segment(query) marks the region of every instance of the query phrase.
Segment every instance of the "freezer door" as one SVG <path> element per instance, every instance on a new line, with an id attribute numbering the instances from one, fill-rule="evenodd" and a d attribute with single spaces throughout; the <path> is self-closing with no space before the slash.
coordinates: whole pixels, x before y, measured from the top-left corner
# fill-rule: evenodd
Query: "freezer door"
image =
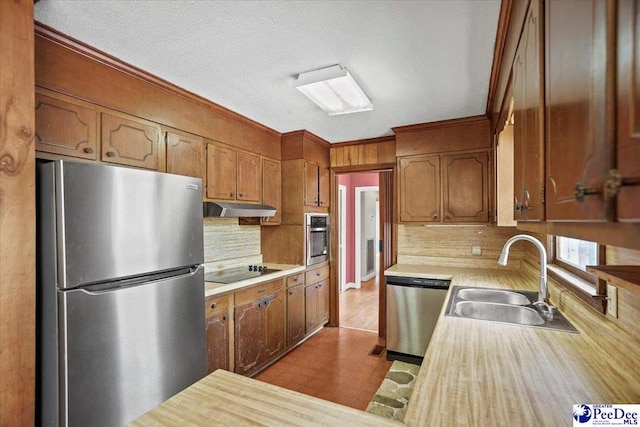
<path id="1" fill-rule="evenodd" d="M 77 289 L 59 292 L 61 353 L 61 425 L 78 426 L 123 426 L 204 376 L 206 372 L 205 360 L 206 354 L 204 311 L 204 268 L 200 267 L 193 273 L 131 287 L 92 292 Z"/>
<path id="2" fill-rule="evenodd" d="M 58 258 L 58 286 L 62 288 L 132 276 L 203 263 L 202 192 L 201 179 L 106 165 L 60 161 L 51 164 L 55 169 L 56 214 Z"/>

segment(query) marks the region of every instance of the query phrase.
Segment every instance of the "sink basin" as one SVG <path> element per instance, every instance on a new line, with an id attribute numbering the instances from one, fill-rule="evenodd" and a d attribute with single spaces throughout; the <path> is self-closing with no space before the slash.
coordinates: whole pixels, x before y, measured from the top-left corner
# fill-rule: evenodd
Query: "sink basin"
<path id="1" fill-rule="evenodd" d="M 552 318 L 548 318 L 533 304 L 537 299 L 537 292 L 533 291 L 501 289 L 493 288 L 483 288 L 468 286 L 452 286 L 448 303 L 445 312 L 445 316 L 450 316 L 482 321 L 492 321 L 521 326 L 549 329 L 568 332 L 579 333 L 562 314 L 556 311 Z"/>
<path id="2" fill-rule="evenodd" d="M 455 306 L 455 313 L 461 317 L 510 323 L 533 326 L 539 326 L 545 324 L 545 320 L 536 309 L 519 305 L 514 305 L 501 303 L 470 301 L 458 301 Z"/>
<path id="3" fill-rule="evenodd" d="M 524 294 L 506 290 L 477 288 L 466 288 L 460 290 L 457 295 L 460 299 L 469 301 L 484 302 L 499 303 L 517 305 L 528 305 L 533 302 Z"/>

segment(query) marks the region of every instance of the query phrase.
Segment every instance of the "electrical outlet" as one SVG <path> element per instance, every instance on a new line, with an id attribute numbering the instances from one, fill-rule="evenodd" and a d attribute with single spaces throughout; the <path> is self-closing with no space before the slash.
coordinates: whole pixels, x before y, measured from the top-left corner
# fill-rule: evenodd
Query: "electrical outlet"
<path id="1" fill-rule="evenodd" d="M 471 250 L 472 255 L 480 255 L 482 254 L 482 250 L 481 245 L 477 244 L 473 244 Z"/>
<path id="2" fill-rule="evenodd" d="M 611 284 L 607 283 L 607 315 L 616 318 L 618 317 L 617 308 L 617 288 Z"/>

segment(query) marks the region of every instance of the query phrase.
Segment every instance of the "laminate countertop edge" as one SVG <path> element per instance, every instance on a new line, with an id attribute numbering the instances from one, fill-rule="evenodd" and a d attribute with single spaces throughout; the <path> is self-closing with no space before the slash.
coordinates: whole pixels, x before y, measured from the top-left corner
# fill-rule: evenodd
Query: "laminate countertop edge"
<path id="1" fill-rule="evenodd" d="M 281 270 L 269 274 L 227 284 L 212 282 L 205 282 L 205 298 L 239 290 L 248 287 L 305 271 L 306 266 L 284 264 L 264 263 L 262 264 L 270 269 L 274 269 Z"/>

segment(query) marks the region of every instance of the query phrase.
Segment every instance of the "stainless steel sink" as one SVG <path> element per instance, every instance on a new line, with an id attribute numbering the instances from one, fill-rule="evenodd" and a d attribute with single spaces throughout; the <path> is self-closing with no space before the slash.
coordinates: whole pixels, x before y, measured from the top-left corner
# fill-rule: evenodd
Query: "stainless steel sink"
<path id="1" fill-rule="evenodd" d="M 461 317 L 510 323 L 532 326 L 539 326 L 545 324 L 545 320 L 536 309 L 520 305 L 513 305 L 501 303 L 469 301 L 459 301 L 455 306 L 455 312 Z"/>
<path id="2" fill-rule="evenodd" d="M 478 288 L 466 288 L 460 290 L 457 295 L 460 299 L 469 301 L 486 302 L 520 305 L 527 305 L 532 304 L 535 300 L 535 295 L 533 301 L 525 294 L 507 290 Z"/>
<path id="3" fill-rule="evenodd" d="M 478 320 L 491 321 L 531 327 L 544 328 L 577 333 L 578 332 L 563 315 L 556 311 L 552 316 L 548 316 L 537 306 L 533 304 L 537 298 L 537 292 L 516 290 L 470 287 L 453 286 L 450 295 L 445 315 L 450 316 Z"/>

